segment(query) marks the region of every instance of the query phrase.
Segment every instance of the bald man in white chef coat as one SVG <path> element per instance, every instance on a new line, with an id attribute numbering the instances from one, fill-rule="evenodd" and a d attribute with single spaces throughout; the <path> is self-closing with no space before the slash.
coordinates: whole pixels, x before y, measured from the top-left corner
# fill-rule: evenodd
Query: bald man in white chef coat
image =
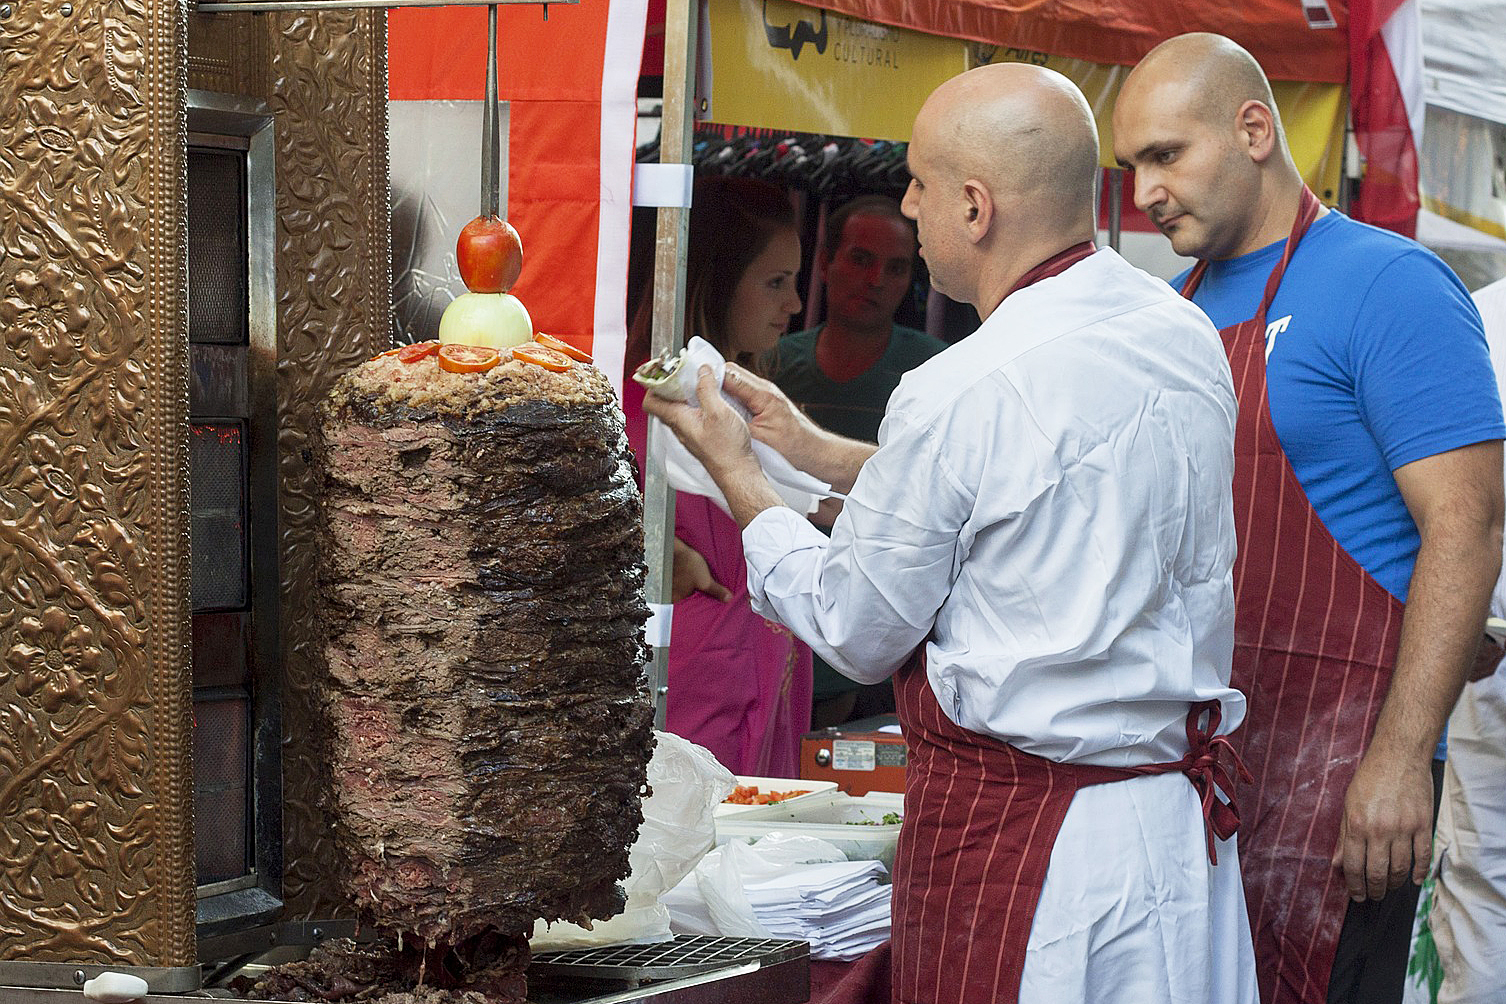
<path id="1" fill-rule="evenodd" d="M 891 986 L 855 989 L 853 997 L 920 1004 L 1254 1002 L 1253 960 L 1233 841 L 1234 811 L 1220 799 L 1232 769 L 1222 737 L 1241 721 L 1245 699 L 1228 686 L 1232 645 L 1232 385 L 1222 349 L 1210 322 L 1163 284 L 1092 244 L 1099 155 L 1092 115 L 1080 92 L 1060 74 L 1025 64 L 979 67 L 940 86 L 914 124 L 904 211 L 915 220 L 934 284 L 984 317 L 980 330 L 906 375 L 890 401 L 876 446 L 838 438 L 807 421 L 772 385 L 732 368 L 726 389 L 753 412 L 747 423 L 723 403 L 705 370 L 698 409 L 653 399 L 645 407 L 672 427 L 714 476 L 742 527 L 754 607 L 791 628 L 837 669 L 865 683 L 892 677 L 909 751 L 905 819 L 896 861 L 891 953 L 861 968 Z M 848 495 L 830 541 L 778 500 L 749 448 L 750 433 Z"/>

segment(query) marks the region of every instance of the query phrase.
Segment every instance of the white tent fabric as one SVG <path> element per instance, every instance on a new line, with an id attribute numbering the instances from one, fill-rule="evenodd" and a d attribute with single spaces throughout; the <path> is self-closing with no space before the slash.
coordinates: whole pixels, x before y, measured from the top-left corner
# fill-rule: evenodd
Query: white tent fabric
<path id="1" fill-rule="evenodd" d="M 1422 0 L 1423 48 L 1427 102 L 1467 115 L 1500 123 L 1506 122 L 1506 61 L 1501 57 L 1506 40 L 1506 3 L 1501 0 Z"/>
<path id="2" fill-rule="evenodd" d="M 1506 199 L 1502 198 L 1501 158 L 1506 152 L 1506 61 L 1499 55 L 1506 35 L 1506 0 L 1421 0 L 1426 126 L 1419 149 L 1421 209 L 1416 237 L 1435 250 L 1456 252 L 1450 262 L 1467 282 L 1498 278 L 1502 252 L 1506 250 Z"/>
<path id="3" fill-rule="evenodd" d="M 1425 60 L 1421 35 L 1421 5 L 1416 2 L 1403 2 L 1382 27 L 1382 36 L 1405 108 L 1414 148 L 1420 146 L 1423 135 L 1426 99 L 1424 82 Z"/>
<path id="4" fill-rule="evenodd" d="M 1502 200 L 1502 157 L 1506 155 L 1506 126 L 1432 104 L 1428 105 L 1424 141 L 1420 150 L 1420 175 L 1424 209 L 1445 216 L 1493 242 L 1495 251 L 1506 236 L 1506 200 Z M 1432 246 L 1475 247 L 1479 241 L 1461 242 L 1457 237 L 1441 233 L 1434 227 L 1428 228 L 1433 240 L 1425 236 L 1419 220 L 1419 238 Z"/>
<path id="5" fill-rule="evenodd" d="M 1506 254 L 1506 242 L 1480 230 L 1459 223 L 1423 208 L 1419 213 L 1418 221 L 1417 240 L 1429 248 L 1438 249 L 1453 249 L 1461 251 L 1489 254 Z"/>

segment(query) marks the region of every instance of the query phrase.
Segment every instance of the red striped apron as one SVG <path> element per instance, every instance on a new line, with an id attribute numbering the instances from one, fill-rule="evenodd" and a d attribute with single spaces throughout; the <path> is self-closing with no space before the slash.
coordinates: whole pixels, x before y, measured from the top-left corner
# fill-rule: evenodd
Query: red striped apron
<path id="1" fill-rule="evenodd" d="M 1239 410 L 1235 441 L 1234 501 L 1238 551 L 1234 572 L 1236 610 L 1233 683 L 1249 700 L 1245 724 L 1232 736 L 1240 756 L 1256 777 L 1253 786 L 1241 786 L 1240 858 L 1263 1004 L 1324 1004 L 1339 935 L 1348 903 L 1342 876 L 1329 862 L 1337 840 L 1345 793 L 1369 741 L 1388 685 L 1400 634 L 1403 605 L 1367 573 L 1332 537 L 1312 508 L 1283 451 L 1270 416 L 1265 361 L 1266 315 L 1294 250 L 1320 209 L 1317 198 L 1307 190 L 1282 259 L 1272 272 L 1256 316 L 1221 332 L 1231 364 Z M 1208 266 L 1200 261 L 1182 291 L 1191 299 Z"/>
<path id="2" fill-rule="evenodd" d="M 1187 719 L 1189 754 L 1179 762 L 1125 768 L 1057 763 L 1021 751 L 1002 741 L 960 728 L 944 714 L 933 693 L 921 659 L 916 659 L 895 677 L 897 706 L 908 747 L 904 822 L 896 854 L 893 880 L 892 1001 L 913 1004 L 1016 1004 L 1030 930 L 1058 832 L 1077 791 L 1088 786 L 1177 771 L 1186 773 L 1201 797 L 1207 828 L 1209 854 L 1216 861 L 1215 839 L 1228 839 L 1240 824 L 1236 808 L 1216 796 L 1235 790 L 1230 772 L 1218 759 L 1221 752 L 1233 753 L 1227 739 L 1215 737 L 1222 716 L 1216 700 L 1193 705 Z"/>
<path id="3" fill-rule="evenodd" d="M 1187 719 L 1188 755 L 1179 762 L 1125 768 L 1058 763 L 1024 752 L 1001 741 L 960 728 L 944 714 L 931 688 L 919 653 L 894 676 L 897 707 L 908 748 L 904 820 L 893 866 L 892 939 L 862 958 L 822 999 L 823 1004 L 1016 1004 L 1034 915 L 1059 830 L 1077 790 L 1094 785 L 1178 771 L 1187 775 L 1198 792 L 1204 814 L 1210 858 L 1216 862 L 1215 840 L 1230 838 L 1240 825 L 1237 807 L 1218 798 L 1235 790 L 1231 771 L 1219 758 L 1226 756 L 1234 770 L 1242 771 L 1228 739 L 1216 736 L 1222 714 L 1216 700 L 1193 705 Z"/>

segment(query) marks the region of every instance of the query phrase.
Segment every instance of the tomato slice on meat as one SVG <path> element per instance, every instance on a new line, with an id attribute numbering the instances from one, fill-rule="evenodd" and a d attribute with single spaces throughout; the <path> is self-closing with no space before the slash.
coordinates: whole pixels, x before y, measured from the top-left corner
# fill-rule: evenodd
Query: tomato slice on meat
<path id="1" fill-rule="evenodd" d="M 422 342 L 400 345 L 379 353 L 371 358 L 378 359 L 396 356 L 404 363 L 413 363 L 434 354 L 438 351 L 439 343 L 432 340 Z"/>
<path id="2" fill-rule="evenodd" d="M 569 370 L 573 364 L 572 359 L 564 353 L 534 342 L 516 346 L 512 350 L 513 356 L 518 360 L 540 366 L 550 371 L 561 372 Z"/>
<path id="3" fill-rule="evenodd" d="M 455 343 L 441 345 L 438 350 L 438 364 L 440 368 L 449 372 L 460 373 L 485 372 L 499 364 L 501 358 L 498 351 L 492 348 Z"/>
<path id="4" fill-rule="evenodd" d="M 399 360 L 404 363 L 412 364 L 438 353 L 440 346 L 437 341 L 425 341 L 399 347 L 395 351 Z"/>
<path id="5" fill-rule="evenodd" d="M 547 334 L 540 332 L 535 334 L 534 341 L 539 344 L 563 354 L 577 361 L 589 364 L 593 362 L 591 355 L 563 340 Z"/>

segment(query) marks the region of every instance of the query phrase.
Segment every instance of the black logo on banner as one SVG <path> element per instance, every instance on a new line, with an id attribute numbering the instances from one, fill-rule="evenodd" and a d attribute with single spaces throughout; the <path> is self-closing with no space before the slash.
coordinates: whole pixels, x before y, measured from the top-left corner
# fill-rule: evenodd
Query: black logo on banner
<path id="1" fill-rule="evenodd" d="M 767 17 L 767 0 L 763 2 L 763 21 L 767 40 L 770 47 L 787 49 L 791 51 L 793 61 L 798 59 L 804 46 L 809 43 L 813 45 L 818 54 L 824 54 L 827 46 L 828 30 L 825 11 L 821 10 L 819 27 L 804 19 L 797 19 L 794 23 L 793 28 L 789 25 L 777 26 L 770 24 Z"/>

